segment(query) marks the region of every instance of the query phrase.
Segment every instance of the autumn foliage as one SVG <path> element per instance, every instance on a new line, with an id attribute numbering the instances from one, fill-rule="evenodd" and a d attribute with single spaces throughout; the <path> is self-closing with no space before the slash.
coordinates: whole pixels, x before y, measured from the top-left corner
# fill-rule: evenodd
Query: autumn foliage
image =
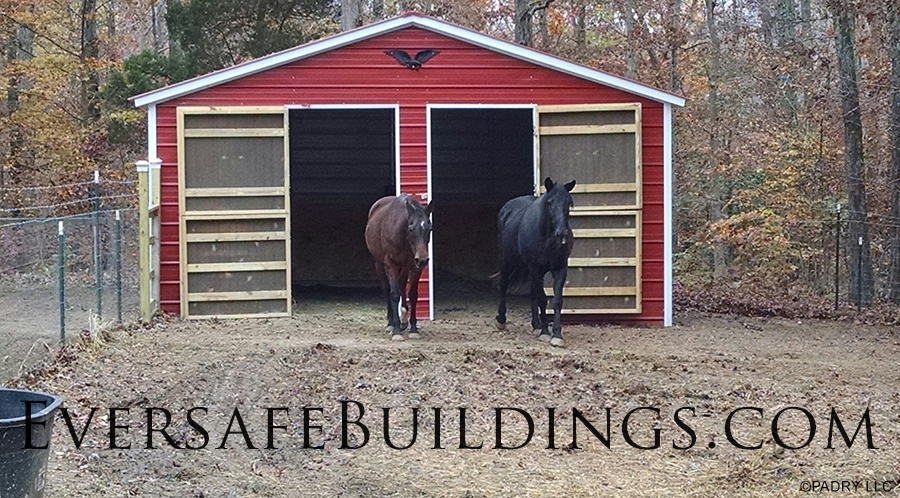
<path id="1" fill-rule="evenodd" d="M 491 35 L 512 39 L 518 11 L 531 7 L 534 48 L 687 96 L 687 107 L 675 110 L 675 243 L 676 299 L 682 306 L 762 315 L 827 316 L 848 312 L 847 252 L 854 247 L 838 235 L 836 206 L 843 205 L 842 237 L 847 233 L 847 181 L 834 21 L 824 0 L 761 0 L 757 2 L 702 0 L 525 1 L 347 1 L 358 2 L 361 24 L 415 9 Z M 125 100 L 128 96 L 339 31 L 341 7 L 336 3 L 311 0 L 268 2 L 185 0 L 118 0 L 102 3 L 61 0 L 0 0 L 0 31 L 6 52 L 0 74 L 0 190 L 0 206 L 7 207 L 54 201 L 24 197 L 15 187 L 61 184 L 85 179 L 99 168 L 106 177 L 123 179 L 133 174 L 133 161 L 144 157 L 144 115 Z M 869 283 L 877 305 L 869 309 L 889 321 L 897 309 L 883 304 L 890 290 L 890 257 L 900 222 L 892 217 L 890 100 L 898 85 L 892 78 L 892 46 L 898 21 L 889 1 L 840 0 L 854 11 L 859 95 L 861 110 L 871 258 L 874 277 Z M 836 281 L 842 311 L 834 311 Z M 87 112 L 93 104 L 102 109 L 98 117 Z"/>

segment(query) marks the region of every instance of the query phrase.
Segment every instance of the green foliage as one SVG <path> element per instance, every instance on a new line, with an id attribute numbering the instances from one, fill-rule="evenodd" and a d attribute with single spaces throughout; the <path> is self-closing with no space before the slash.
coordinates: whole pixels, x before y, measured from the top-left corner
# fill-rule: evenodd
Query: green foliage
<path id="1" fill-rule="evenodd" d="M 201 74 L 299 45 L 333 32 L 336 28 L 335 3 L 328 0 L 174 0 L 169 2 L 166 21 L 173 43 L 182 50 L 196 74 Z"/>
<path id="2" fill-rule="evenodd" d="M 168 56 L 156 53 L 148 50 L 125 60 L 120 69 L 112 72 L 100 91 L 100 96 L 106 108 L 110 110 L 131 108 L 128 101 L 130 97 L 156 89 L 169 84 L 176 83 L 194 76 L 195 72 L 188 59 L 176 51 Z"/>
<path id="3" fill-rule="evenodd" d="M 128 99 L 134 96 L 174 83 L 187 79 L 194 75 L 194 70 L 184 56 L 177 52 L 167 56 L 148 50 L 126 59 L 119 68 L 111 72 L 106 82 L 100 89 L 99 93 L 104 111 L 106 131 L 109 143 L 136 146 L 143 140 L 144 121 L 142 112 L 134 108 Z"/>

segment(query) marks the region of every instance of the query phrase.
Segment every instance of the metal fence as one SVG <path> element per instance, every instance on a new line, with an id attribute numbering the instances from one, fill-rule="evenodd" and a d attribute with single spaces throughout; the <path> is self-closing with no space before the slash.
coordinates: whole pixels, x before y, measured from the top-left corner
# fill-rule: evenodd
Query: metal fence
<path id="1" fill-rule="evenodd" d="M 783 310 L 786 315 L 834 316 L 868 311 L 886 316 L 897 313 L 897 305 L 888 301 L 893 282 L 890 269 L 892 244 L 896 243 L 894 232 L 900 221 L 868 214 L 866 223 L 870 242 L 866 247 L 848 236 L 852 222 L 846 209 L 823 213 L 817 218 L 802 219 L 781 217 L 774 221 L 763 217 L 750 218 L 749 222 L 731 227 L 726 237 L 717 239 L 710 227 L 707 213 L 692 205 L 690 210 L 683 208 L 678 211 L 680 230 L 675 247 L 675 276 L 683 305 L 712 311 L 765 313 Z M 726 268 L 722 274 L 715 273 L 713 248 L 717 242 L 726 249 Z M 867 250 L 870 259 L 871 273 L 862 272 L 860 256 Z M 851 275 L 862 274 L 863 278 L 851 279 Z M 773 306 L 772 311 L 760 307 Z"/>
<path id="2" fill-rule="evenodd" d="M 61 342 L 86 333 L 95 334 L 104 328 L 137 319 L 140 311 L 138 257 L 139 216 L 136 185 L 129 181 L 102 181 L 96 180 L 77 184 L 18 188 L 18 202 L 0 204 L 0 385 L 38 363 Z M 39 202 L 30 204 L 22 202 L 21 195 L 32 196 Z M 53 195 L 67 188 L 68 195 L 54 202 Z"/>

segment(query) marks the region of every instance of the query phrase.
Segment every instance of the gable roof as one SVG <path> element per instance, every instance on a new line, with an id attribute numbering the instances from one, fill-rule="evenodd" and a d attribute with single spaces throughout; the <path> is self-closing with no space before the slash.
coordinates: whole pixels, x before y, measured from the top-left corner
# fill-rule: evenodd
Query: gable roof
<path id="1" fill-rule="evenodd" d="M 672 93 L 581 65 L 514 43 L 416 13 L 407 13 L 400 16 L 345 32 L 177 83 L 132 97 L 136 107 L 142 107 L 163 102 L 289 63 L 384 34 L 409 27 L 417 27 L 456 39 L 509 56 L 653 100 L 682 107 L 685 103 L 685 98 Z"/>

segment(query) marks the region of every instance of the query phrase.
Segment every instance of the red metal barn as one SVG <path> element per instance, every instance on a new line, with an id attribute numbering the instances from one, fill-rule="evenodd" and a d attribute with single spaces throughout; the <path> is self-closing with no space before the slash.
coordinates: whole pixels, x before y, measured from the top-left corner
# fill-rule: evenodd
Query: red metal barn
<path id="1" fill-rule="evenodd" d="M 133 97 L 135 105 L 148 110 L 148 159 L 161 158 L 160 244 L 157 283 L 160 309 L 187 317 L 243 317 L 284 315 L 291 313 L 292 287 L 339 281 L 347 285 L 375 281 L 362 237 L 368 208 L 380 196 L 407 193 L 435 202 L 432 260 L 420 289 L 419 316 L 435 318 L 435 288 L 440 300 L 441 275 L 487 276 L 495 270 L 496 214 L 507 199 L 536 192 L 548 175 L 558 182 L 577 181 L 572 223 L 576 238 L 565 294 L 566 321 L 594 322 L 612 320 L 670 325 L 672 313 L 672 106 L 684 106 L 684 98 L 422 15 L 407 14 Z M 406 67 L 385 51 L 402 50 L 413 56 L 425 48 L 439 51 L 419 68 Z"/>

